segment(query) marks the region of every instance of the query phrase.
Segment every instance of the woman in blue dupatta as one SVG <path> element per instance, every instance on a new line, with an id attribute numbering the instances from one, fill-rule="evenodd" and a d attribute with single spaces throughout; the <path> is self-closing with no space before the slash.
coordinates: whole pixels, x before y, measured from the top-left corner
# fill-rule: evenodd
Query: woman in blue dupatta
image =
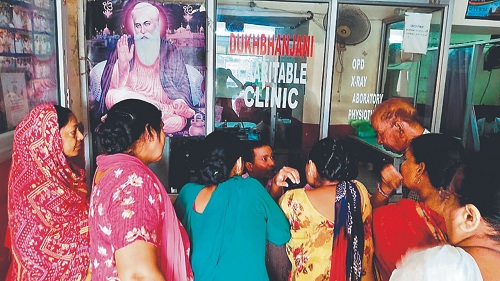
<path id="1" fill-rule="evenodd" d="M 241 157 L 242 151 L 242 144 L 236 136 L 220 131 L 216 131 L 207 136 L 203 143 L 202 162 L 199 168 L 199 183 L 188 183 L 182 189 L 175 203 L 176 212 L 186 229 L 191 240 L 191 262 L 196 281 L 215 280 L 269 280 L 266 269 L 265 260 L 266 241 L 279 245 L 285 244 L 290 239 L 290 230 L 288 221 L 281 210 L 259 181 L 250 177 L 243 179 L 241 175 L 245 166 Z"/>

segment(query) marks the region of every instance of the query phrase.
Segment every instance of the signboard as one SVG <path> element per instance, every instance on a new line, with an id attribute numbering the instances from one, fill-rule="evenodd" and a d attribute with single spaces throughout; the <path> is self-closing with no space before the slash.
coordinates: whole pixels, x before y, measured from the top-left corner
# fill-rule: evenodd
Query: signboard
<path id="1" fill-rule="evenodd" d="M 299 94 L 299 88 L 295 85 L 305 85 L 307 81 L 306 73 L 307 71 L 307 63 L 303 62 L 263 61 L 255 85 L 245 86 L 243 96 L 246 107 L 252 107 L 269 108 L 271 107 L 295 109 L 298 104 L 297 97 Z M 229 39 L 229 54 L 269 56 L 298 57 L 313 57 L 314 36 L 291 34 L 279 34 L 275 35 L 255 34 L 239 34 L 231 33 Z"/>
<path id="2" fill-rule="evenodd" d="M 366 63 L 364 58 L 354 58 L 351 62 L 352 72 L 351 70 L 352 75 L 350 77 L 350 87 L 353 91 L 352 96 L 352 108 L 348 108 L 348 113 L 347 120 L 369 120 L 372 113 L 373 113 L 373 109 L 356 108 L 358 104 L 359 105 L 365 105 L 369 104 L 377 105 L 382 102 L 383 94 L 378 94 L 371 92 L 367 92 L 367 89 L 370 89 L 369 82 L 369 76 L 364 72 Z"/>
<path id="3" fill-rule="evenodd" d="M 469 0 L 466 12 L 465 19 L 475 19 L 496 20 L 500 20 L 500 0 Z"/>

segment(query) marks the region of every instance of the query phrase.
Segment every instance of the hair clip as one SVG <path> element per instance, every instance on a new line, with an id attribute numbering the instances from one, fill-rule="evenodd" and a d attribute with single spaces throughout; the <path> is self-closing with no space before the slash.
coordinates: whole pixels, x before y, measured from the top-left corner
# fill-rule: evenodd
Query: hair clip
<path id="1" fill-rule="evenodd" d="M 107 117 L 107 114 L 104 114 L 101 118 L 100 120 L 102 120 L 100 121 L 104 123 Z"/>

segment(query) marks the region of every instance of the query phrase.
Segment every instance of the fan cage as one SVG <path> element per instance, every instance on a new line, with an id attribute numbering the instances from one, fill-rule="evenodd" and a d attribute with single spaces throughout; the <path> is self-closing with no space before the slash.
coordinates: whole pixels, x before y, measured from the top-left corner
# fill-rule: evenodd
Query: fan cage
<path id="1" fill-rule="evenodd" d="M 356 45 L 366 40 L 370 33 L 371 29 L 371 25 L 369 20 L 367 16 L 359 8 L 355 7 L 343 7 L 339 9 L 339 13 L 337 21 L 336 32 L 336 42 L 340 44 L 349 45 Z"/>

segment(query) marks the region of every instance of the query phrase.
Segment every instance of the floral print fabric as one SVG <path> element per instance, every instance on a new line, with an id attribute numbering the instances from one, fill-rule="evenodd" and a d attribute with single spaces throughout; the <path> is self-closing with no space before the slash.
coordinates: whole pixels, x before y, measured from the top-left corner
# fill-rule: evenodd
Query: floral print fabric
<path id="1" fill-rule="evenodd" d="M 304 189 L 295 189 L 287 192 L 280 198 L 280 206 L 289 220 L 291 231 L 291 238 L 287 245 L 287 253 L 292 265 L 292 269 L 289 280 L 329 280 L 331 263 L 334 223 L 326 218 L 316 210 L 309 200 Z M 364 253 L 362 261 L 362 266 L 363 272 L 360 280 L 373 280 L 373 245 L 371 227 L 371 216 L 372 210 L 368 194 L 364 186 L 360 182 L 355 181 L 362 198 L 362 217 L 364 225 Z"/>
<path id="2" fill-rule="evenodd" d="M 118 167 L 108 170 L 103 178 L 94 186 L 91 199 L 89 225 L 91 236 L 90 254 L 91 258 L 92 280 L 119 280 L 117 273 L 114 255 L 115 251 L 128 245 L 137 240 L 142 240 L 150 243 L 158 247 L 161 240 L 158 236 L 161 232 L 161 224 L 164 214 L 164 207 L 163 200 L 170 200 L 166 198 L 162 198 L 159 187 L 148 174 L 138 174 L 136 169 L 133 170 L 127 167 Z"/>

